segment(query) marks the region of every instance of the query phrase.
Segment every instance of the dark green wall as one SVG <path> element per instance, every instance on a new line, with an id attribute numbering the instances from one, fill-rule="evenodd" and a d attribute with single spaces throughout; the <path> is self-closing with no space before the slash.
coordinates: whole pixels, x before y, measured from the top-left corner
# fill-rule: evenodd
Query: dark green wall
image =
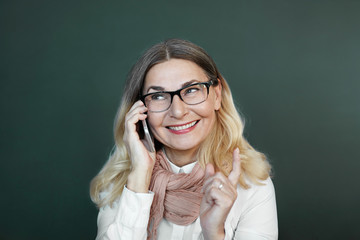
<path id="1" fill-rule="evenodd" d="M 242 1 L 114 1 L 0 1 L 0 44 L 1 68 L 0 167 L 1 196 L 0 239 L 95 239 L 97 211 L 89 199 L 88 192 L 89 181 L 103 165 L 112 147 L 112 125 L 126 74 L 141 52 L 158 41 L 171 37 L 186 38 L 204 47 L 213 57 L 232 88 L 235 99 L 246 120 L 246 136 L 255 147 L 267 154 L 274 168 L 274 181 L 277 193 L 280 239 L 359 239 L 360 193 L 358 185 L 360 164 L 359 144 L 360 140 L 360 13 L 360 2 L 347 0 L 329 1 L 250 0 Z"/>

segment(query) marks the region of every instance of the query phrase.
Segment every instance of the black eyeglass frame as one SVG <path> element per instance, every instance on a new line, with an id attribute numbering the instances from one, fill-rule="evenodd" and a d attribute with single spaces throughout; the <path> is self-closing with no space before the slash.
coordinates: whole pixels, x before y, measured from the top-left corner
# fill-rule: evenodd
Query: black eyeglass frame
<path id="1" fill-rule="evenodd" d="M 174 95 L 177 95 L 182 101 L 188 105 L 196 105 L 201 103 L 207 100 L 209 94 L 209 90 L 210 86 L 217 86 L 218 82 L 219 83 L 218 79 L 211 79 L 210 81 L 206 82 L 200 82 L 194 83 L 179 89 L 175 91 L 161 91 L 149 93 L 144 95 L 140 96 L 140 100 L 145 104 L 146 107 L 145 99 L 147 96 L 155 94 L 164 93 L 170 94 L 171 97 L 169 106 L 165 109 L 160 111 L 152 111 L 148 110 L 151 112 L 161 112 L 165 111 L 169 109 L 172 103 Z M 206 98 L 202 101 L 198 103 L 194 104 L 189 104 L 187 103 L 183 100 L 181 95 L 180 92 L 185 89 L 197 85 L 205 85 L 207 88 L 207 94 Z"/>

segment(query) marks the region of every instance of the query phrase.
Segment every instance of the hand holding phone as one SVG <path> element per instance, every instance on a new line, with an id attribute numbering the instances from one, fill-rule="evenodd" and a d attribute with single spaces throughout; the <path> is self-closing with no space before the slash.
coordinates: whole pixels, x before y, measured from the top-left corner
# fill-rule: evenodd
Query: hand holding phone
<path id="1" fill-rule="evenodd" d="M 155 149 L 153 140 L 151 135 L 150 134 L 147 124 L 146 120 L 142 120 L 142 122 L 145 138 L 147 142 L 148 146 L 150 152 L 155 152 Z"/>

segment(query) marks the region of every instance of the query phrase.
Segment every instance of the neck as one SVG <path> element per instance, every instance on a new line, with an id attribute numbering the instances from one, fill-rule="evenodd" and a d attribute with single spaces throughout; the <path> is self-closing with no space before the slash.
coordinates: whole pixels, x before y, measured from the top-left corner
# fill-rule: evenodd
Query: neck
<path id="1" fill-rule="evenodd" d="M 195 162 L 197 159 L 196 160 L 196 155 L 197 151 L 191 150 L 193 151 L 179 150 L 172 149 L 165 146 L 164 147 L 165 154 L 172 163 L 179 167 L 182 167 L 188 164 Z"/>

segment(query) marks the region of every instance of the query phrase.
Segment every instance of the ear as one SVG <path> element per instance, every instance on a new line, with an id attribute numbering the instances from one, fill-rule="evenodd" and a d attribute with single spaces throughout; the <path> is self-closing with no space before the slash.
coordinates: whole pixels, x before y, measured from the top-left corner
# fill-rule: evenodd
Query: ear
<path id="1" fill-rule="evenodd" d="M 221 106 L 222 94 L 221 95 L 222 91 L 222 84 L 219 78 L 218 77 L 218 82 L 217 86 L 214 87 L 215 95 L 215 110 L 219 110 Z"/>

